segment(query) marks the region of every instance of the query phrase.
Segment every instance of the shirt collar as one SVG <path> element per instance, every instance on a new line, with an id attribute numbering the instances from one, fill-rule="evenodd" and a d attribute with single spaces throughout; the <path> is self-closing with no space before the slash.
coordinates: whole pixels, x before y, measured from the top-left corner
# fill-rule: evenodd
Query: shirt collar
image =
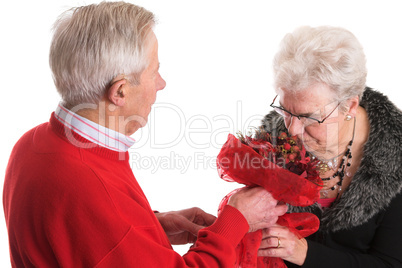
<path id="1" fill-rule="evenodd" d="M 119 152 L 125 152 L 135 143 L 134 139 L 130 137 L 113 130 L 100 125 L 69 110 L 60 103 L 59 104 L 55 112 L 55 117 L 64 125 L 82 137 L 98 145 L 111 150 Z"/>

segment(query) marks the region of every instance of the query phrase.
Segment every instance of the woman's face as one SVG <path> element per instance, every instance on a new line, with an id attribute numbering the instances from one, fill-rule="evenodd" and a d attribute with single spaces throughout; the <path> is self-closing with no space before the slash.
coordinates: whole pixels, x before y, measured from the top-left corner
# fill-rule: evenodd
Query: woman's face
<path id="1" fill-rule="evenodd" d="M 338 102 L 333 100 L 338 99 L 326 84 L 317 83 L 303 90 L 296 93 L 283 89 L 278 96 L 280 106 L 294 115 L 306 116 L 320 120 L 326 119 L 321 124 L 313 120 L 300 117 L 301 120 L 294 116 L 284 116 L 285 124 L 289 132 L 293 136 L 295 135 L 304 142 L 303 143 L 307 150 L 315 154 L 316 156 L 325 158 L 339 152 L 338 146 L 342 134 L 346 132 L 344 121 L 345 114 L 340 111 Z"/>

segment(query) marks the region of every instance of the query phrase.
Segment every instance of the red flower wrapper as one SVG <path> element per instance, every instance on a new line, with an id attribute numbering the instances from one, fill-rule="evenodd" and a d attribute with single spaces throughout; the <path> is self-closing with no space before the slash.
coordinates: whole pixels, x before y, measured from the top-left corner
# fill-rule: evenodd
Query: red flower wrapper
<path id="1" fill-rule="evenodd" d="M 276 200 L 284 202 L 294 206 L 308 206 L 314 204 L 319 198 L 319 192 L 322 187 L 322 182 L 315 168 L 315 163 L 305 156 L 306 151 L 296 137 L 288 137 L 284 132 L 278 138 L 273 138 L 267 133 L 260 129 L 255 138 L 240 136 L 241 141 L 229 133 L 228 139 L 222 148 L 217 158 L 217 166 L 220 177 L 226 181 L 244 184 L 249 187 L 260 186 L 269 191 Z M 263 236 L 261 230 L 246 235 L 237 247 L 237 259 L 235 267 L 287 267 L 281 258 L 256 257 Z M 292 213 L 281 216 L 278 220 L 278 224 L 287 227 L 300 238 L 308 236 L 317 231 L 319 227 L 319 219 L 311 213 Z M 224 198 L 219 206 L 218 214 L 227 203 L 230 196 L 238 190 L 234 190 Z"/>

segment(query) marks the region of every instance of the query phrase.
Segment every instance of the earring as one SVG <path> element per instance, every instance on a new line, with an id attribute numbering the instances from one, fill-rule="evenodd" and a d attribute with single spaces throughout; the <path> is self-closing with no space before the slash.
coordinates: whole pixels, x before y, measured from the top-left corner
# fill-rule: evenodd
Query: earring
<path id="1" fill-rule="evenodd" d="M 352 119 L 352 115 L 348 115 L 350 114 L 346 115 L 346 116 L 345 120 L 348 121 L 350 121 Z"/>

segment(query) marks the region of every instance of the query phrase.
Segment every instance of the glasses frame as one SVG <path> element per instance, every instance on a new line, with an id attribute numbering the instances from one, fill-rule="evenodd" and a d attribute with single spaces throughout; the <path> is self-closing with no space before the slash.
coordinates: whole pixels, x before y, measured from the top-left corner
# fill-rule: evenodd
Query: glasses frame
<path id="1" fill-rule="evenodd" d="M 278 96 L 279 95 L 276 95 L 271 104 L 270 107 L 279 109 L 291 115 L 291 117 L 295 117 L 299 119 L 301 122 L 301 118 L 307 118 L 315 121 L 321 124 L 339 107 L 340 103 L 340 101 L 338 104 L 328 115 L 321 120 L 319 120 L 315 118 L 310 117 L 301 115 L 296 115 L 288 111 L 282 107 L 274 105 L 275 101 Z"/>

